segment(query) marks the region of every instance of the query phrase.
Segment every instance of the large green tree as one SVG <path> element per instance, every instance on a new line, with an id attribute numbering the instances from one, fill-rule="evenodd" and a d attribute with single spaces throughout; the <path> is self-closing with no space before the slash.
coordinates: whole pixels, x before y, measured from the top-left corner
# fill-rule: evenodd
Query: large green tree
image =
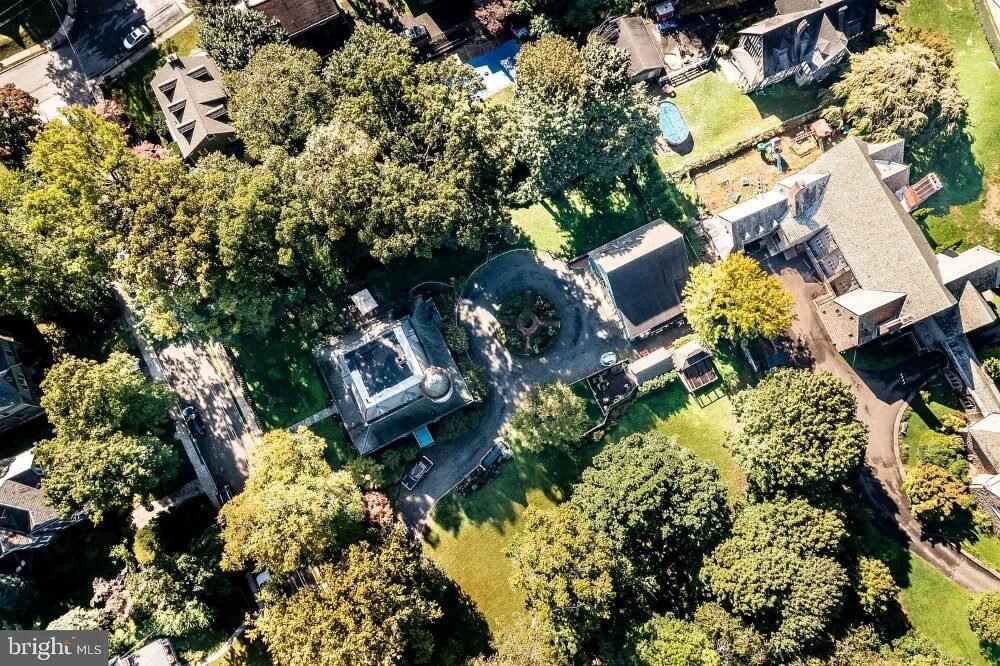
<path id="1" fill-rule="evenodd" d="M 506 553 L 514 565 L 513 587 L 523 592 L 527 608 L 551 637 L 554 644 L 565 660 L 571 660 L 595 637 L 602 622 L 610 617 L 615 594 L 613 581 L 618 563 L 611 538 L 594 528 L 575 504 L 569 501 L 549 511 L 530 509 L 524 514 L 523 529 L 514 535 Z"/>
<path id="2" fill-rule="evenodd" d="M 629 649 L 628 662 L 630 666 L 719 666 L 721 661 L 704 632 L 697 625 L 669 616 L 655 616 L 629 635 Z"/>
<path id="3" fill-rule="evenodd" d="M 767 526 L 747 525 L 761 520 L 754 512 L 739 515 L 734 525 L 734 535 L 722 543 L 709 555 L 701 572 L 701 578 L 714 597 L 726 608 L 762 632 L 767 637 L 769 653 L 776 659 L 788 660 L 815 646 L 824 639 L 839 612 L 848 579 L 843 567 L 831 558 L 786 547 L 773 537 L 782 532 L 783 523 Z M 792 538 L 791 542 L 805 547 L 807 541 Z M 814 532 L 800 527 L 799 531 L 807 534 Z"/>
<path id="4" fill-rule="evenodd" d="M 232 6 L 217 5 L 205 7 L 201 13 L 202 21 L 198 30 L 198 41 L 212 59 L 225 71 L 235 72 L 244 68 L 255 53 L 268 44 L 281 43 L 287 39 L 279 23 L 258 11 L 250 9 L 242 9 Z"/>
<path id="5" fill-rule="evenodd" d="M 595 458 L 574 488 L 571 502 L 579 507 L 596 529 L 608 537 L 632 568 L 618 583 L 628 589 L 629 605 L 653 604 L 662 587 L 681 588 L 704 554 L 723 538 L 729 523 L 726 489 L 715 466 L 656 432 L 632 434 L 608 445 Z"/>
<path id="6" fill-rule="evenodd" d="M 784 289 L 778 277 L 766 274 L 756 260 L 741 253 L 733 253 L 717 263 L 702 263 L 691 270 L 689 279 L 683 290 L 683 305 L 686 318 L 701 340 L 714 347 L 723 339 L 739 344 L 758 338 L 774 339 L 786 331 L 792 322 L 792 296 Z"/>
<path id="7" fill-rule="evenodd" d="M 536 42 L 524 46 L 518 58 L 518 74 L 513 107 L 515 156 L 529 175 L 520 188 L 520 197 L 530 200 L 560 192 L 582 181 L 610 181 L 629 172 L 631 168 L 647 156 L 658 132 L 653 106 L 647 94 L 629 84 L 628 53 L 601 40 L 592 39 L 580 49 L 569 39 L 547 34 Z"/>
<path id="8" fill-rule="evenodd" d="M 113 353 L 105 364 L 69 356 L 52 367 L 41 384 L 42 396 L 41 404 L 46 410 L 55 433 L 54 438 L 40 442 L 35 449 L 35 459 L 45 471 L 42 487 L 46 497 L 64 516 L 83 510 L 94 522 L 99 522 L 106 512 L 130 508 L 135 501 L 175 475 L 179 462 L 175 448 L 159 438 L 168 424 L 168 409 L 174 398 L 164 384 L 147 382 L 139 370 L 137 358 L 125 353 Z"/>
<path id="9" fill-rule="evenodd" d="M 927 32 L 902 31 L 890 44 L 869 49 L 852 56 L 847 72 L 831 88 L 832 95 L 842 106 L 842 114 L 860 135 L 872 141 L 887 141 L 902 136 L 913 149 L 923 149 L 936 143 L 949 140 L 960 128 L 968 103 L 958 90 L 958 83 L 947 39 Z"/>
<path id="10" fill-rule="evenodd" d="M 0 86 L 0 161 L 12 164 L 20 164 L 27 152 L 29 144 L 41 126 L 41 122 L 36 109 L 37 100 L 29 93 L 20 89 L 11 82 Z"/>
<path id="11" fill-rule="evenodd" d="M 920 463 L 908 471 L 902 485 L 903 490 L 909 497 L 913 514 L 921 521 L 927 523 L 938 523 L 960 510 L 969 508 L 973 502 L 965 483 L 948 470 L 931 464 Z"/>
<path id="12" fill-rule="evenodd" d="M 333 89 L 335 122 L 316 130 L 298 161 L 299 180 L 318 219 L 328 220 L 333 236 L 348 228 L 371 254 L 380 261 L 411 255 L 428 258 L 436 248 L 453 241 L 476 248 L 484 231 L 505 222 L 503 199 L 506 193 L 510 159 L 502 145 L 500 128 L 493 111 L 476 98 L 482 84 L 472 69 L 451 60 L 418 64 L 416 50 L 408 42 L 378 26 L 360 26 L 344 47 L 333 54 L 323 74 Z"/>
<path id="13" fill-rule="evenodd" d="M 266 433 L 254 450 L 250 463 L 250 472 L 244 491 L 223 506 L 218 516 L 224 543 L 222 566 L 229 570 L 240 570 L 249 566 L 267 570 L 277 576 L 289 574 L 306 565 L 318 564 L 345 547 L 356 535 L 364 513 L 361 494 L 348 471 L 333 472 L 323 458 L 325 442 L 305 429 L 295 433 L 279 430 Z M 291 461 L 292 465 L 282 466 L 283 461 Z"/>
<path id="14" fill-rule="evenodd" d="M 510 426 L 514 433 L 520 446 L 528 450 L 537 451 L 548 447 L 567 448 L 578 442 L 587 428 L 588 422 L 583 399 L 575 394 L 567 384 L 557 381 L 533 386 L 518 405 L 510 421 Z"/>
<path id="15" fill-rule="evenodd" d="M 733 454 L 756 489 L 767 494 L 786 489 L 818 494 L 842 480 L 861 461 L 867 441 L 867 427 L 856 418 L 857 401 L 847 384 L 830 374 L 783 368 L 770 373 L 757 386 L 738 395 L 734 402 L 738 425 L 729 442 Z"/>
<path id="16" fill-rule="evenodd" d="M 319 75 L 321 60 L 314 51 L 281 44 L 266 45 L 252 57 L 244 69 L 234 76 L 229 108 L 233 123 L 249 154 L 259 159 L 270 146 L 279 146 L 292 153 L 298 153 L 304 148 L 306 139 L 313 127 L 329 120 L 332 99 L 328 87 Z"/>
<path id="17" fill-rule="evenodd" d="M 971 627 L 981 641 L 993 645 L 1000 645 L 1000 592 L 984 592 L 975 597 L 968 610 L 968 619 Z"/>
<path id="18" fill-rule="evenodd" d="M 439 573 L 409 542 L 402 527 L 386 533 L 381 543 L 371 544 L 364 542 L 351 546 L 339 563 L 320 565 L 316 585 L 302 587 L 290 596 L 269 592 L 263 609 L 255 617 L 250 635 L 263 641 L 278 666 L 382 666 L 389 664 L 428 663 L 433 647 L 432 625 L 443 615 L 437 602 Z"/>

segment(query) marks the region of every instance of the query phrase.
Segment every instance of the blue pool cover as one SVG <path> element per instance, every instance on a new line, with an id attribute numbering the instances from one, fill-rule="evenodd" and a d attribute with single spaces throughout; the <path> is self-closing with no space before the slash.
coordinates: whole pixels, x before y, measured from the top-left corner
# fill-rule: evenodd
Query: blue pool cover
<path id="1" fill-rule="evenodd" d="M 668 101 L 660 102 L 659 109 L 659 126 L 662 133 L 669 144 L 674 145 L 679 145 L 688 139 L 690 132 L 688 127 L 678 107 L 672 102 Z"/>
<path id="2" fill-rule="evenodd" d="M 513 84 L 515 79 L 515 62 L 519 49 L 519 43 L 515 40 L 508 41 L 491 50 L 469 59 L 466 63 L 473 67 L 482 78 L 486 88 L 481 97 L 486 98 Z"/>

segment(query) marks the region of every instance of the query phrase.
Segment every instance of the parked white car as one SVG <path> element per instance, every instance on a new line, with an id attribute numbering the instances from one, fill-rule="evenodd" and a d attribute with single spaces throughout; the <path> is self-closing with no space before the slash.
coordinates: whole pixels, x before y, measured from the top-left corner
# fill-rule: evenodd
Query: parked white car
<path id="1" fill-rule="evenodd" d="M 129 33 L 123 41 L 124 49 L 131 51 L 152 37 L 152 31 L 147 25 L 139 25 L 131 31 Z"/>

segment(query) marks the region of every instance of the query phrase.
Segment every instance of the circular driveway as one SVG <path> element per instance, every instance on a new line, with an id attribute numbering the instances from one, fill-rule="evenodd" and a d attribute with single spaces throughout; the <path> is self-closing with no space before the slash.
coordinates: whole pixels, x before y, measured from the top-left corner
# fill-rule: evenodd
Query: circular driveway
<path id="1" fill-rule="evenodd" d="M 425 453 L 435 464 L 433 471 L 413 492 L 402 491 L 397 499 L 397 508 L 403 521 L 415 531 L 421 528 L 434 504 L 449 491 L 476 465 L 510 417 L 518 400 L 535 384 L 556 379 L 571 383 L 598 370 L 600 355 L 610 349 L 624 356 L 628 348 L 617 322 L 604 310 L 597 286 L 587 273 L 570 271 L 564 263 L 548 255 L 524 250 L 515 250 L 496 257 L 473 273 L 457 305 L 459 321 L 466 327 L 470 337 L 470 356 L 486 370 L 489 395 L 480 424 L 476 429 L 455 441 L 430 447 Z M 538 357 L 512 356 L 494 334 L 498 306 L 509 294 L 528 290 L 540 293 L 550 300 L 558 311 L 561 319 L 560 333 L 554 344 Z"/>

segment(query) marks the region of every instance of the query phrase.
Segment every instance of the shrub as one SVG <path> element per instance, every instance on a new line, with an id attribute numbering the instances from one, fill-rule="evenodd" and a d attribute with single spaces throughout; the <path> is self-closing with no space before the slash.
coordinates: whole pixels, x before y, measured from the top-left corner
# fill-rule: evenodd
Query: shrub
<path id="1" fill-rule="evenodd" d="M 940 418 L 941 426 L 951 434 L 968 426 L 968 418 L 963 414 L 959 412 L 953 412 L 944 415 Z"/>
<path id="2" fill-rule="evenodd" d="M 147 525 L 136 532 L 133 544 L 133 551 L 136 561 L 141 565 L 150 565 L 157 557 L 161 551 L 158 538 L 152 525 Z"/>
<path id="3" fill-rule="evenodd" d="M 363 491 L 375 490 L 383 487 L 392 480 L 387 479 L 387 472 L 386 467 L 369 457 L 356 457 L 345 465 L 344 469 L 349 472 L 356 485 Z"/>
<path id="4" fill-rule="evenodd" d="M 983 368 L 992 379 L 996 380 L 1000 380 L 1000 357 L 991 357 L 985 359 L 982 363 Z"/>
<path id="5" fill-rule="evenodd" d="M 1000 592 L 986 592 L 976 597 L 968 608 L 968 618 L 970 626 L 980 639 L 985 643 L 992 645 L 1000 645 Z"/>
<path id="6" fill-rule="evenodd" d="M 434 426 L 436 439 L 441 442 L 447 442 L 455 440 L 471 431 L 479 424 L 482 415 L 480 411 L 476 409 L 465 409 L 448 415 L 442 419 Z"/>
<path id="7" fill-rule="evenodd" d="M 639 386 L 638 391 L 640 395 L 647 395 L 663 389 L 668 386 L 677 379 L 678 374 L 676 370 L 673 370 L 652 378 L 644 382 Z"/>
<path id="8" fill-rule="evenodd" d="M 465 329 L 460 326 L 450 326 L 443 329 L 443 336 L 447 346 L 454 356 L 459 357 L 465 356 L 469 349 L 469 339 Z"/>
<path id="9" fill-rule="evenodd" d="M 488 390 L 485 370 L 483 367 L 471 361 L 466 360 L 459 363 L 459 368 L 470 391 L 478 402 L 484 402 L 488 394 Z"/>
<path id="10" fill-rule="evenodd" d="M 395 481 L 402 477 L 405 472 L 420 454 L 418 445 L 414 443 L 406 443 L 389 449 L 382 453 L 379 461 L 384 467 L 386 478 Z"/>

